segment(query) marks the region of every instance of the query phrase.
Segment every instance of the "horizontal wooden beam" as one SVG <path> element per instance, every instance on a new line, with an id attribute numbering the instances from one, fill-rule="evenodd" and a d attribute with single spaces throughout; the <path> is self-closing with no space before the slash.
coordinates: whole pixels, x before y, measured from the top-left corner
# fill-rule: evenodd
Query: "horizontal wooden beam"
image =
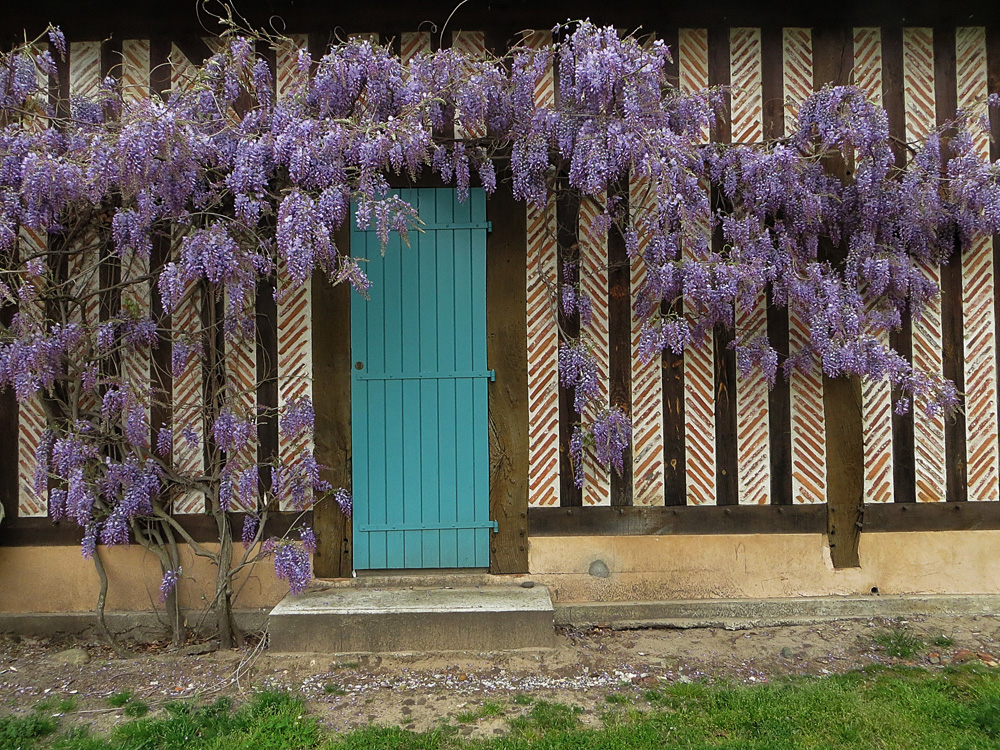
<path id="1" fill-rule="evenodd" d="M 826 505 L 771 506 L 651 506 L 612 507 L 608 506 L 533 508 L 528 510 L 529 536 L 582 536 L 708 534 L 758 533 L 823 533 L 826 528 Z"/>
<path id="2" fill-rule="evenodd" d="M 788 506 L 668 506 L 533 508 L 528 509 L 529 536 L 691 535 L 696 534 L 824 533 L 826 529 L 826 505 Z M 950 531 L 1000 530 L 1000 502 L 966 502 L 962 503 L 893 503 L 864 505 L 863 532 Z M 82 529 L 70 523 L 55 524 L 45 518 L 7 518 L 0 525 L 0 547 L 27 546 L 59 546 L 80 544 Z M 198 542 L 209 543 L 217 538 L 214 519 L 206 515 L 179 516 L 179 521 Z M 288 531 L 297 513 L 279 513 L 271 516 L 268 535 L 280 536 Z M 232 514 L 234 534 L 238 537 L 243 521 L 243 514 Z M 312 524 L 312 513 L 302 519 L 307 526 Z"/>
<path id="3" fill-rule="evenodd" d="M 709 534 L 824 533 L 826 529 L 826 505 L 819 504 L 790 506 L 695 506 L 530 508 L 528 514 L 530 536 L 587 536 Z M 861 522 L 865 532 L 1000 530 L 1000 502 L 966 502 L 962 503 L 909 503 L 865 504 Z"/>
<path id="4" fill-rule="evenodd" d="M 864 505 L 863 532 L 937 531 L 1000 530 L 1000 502 L 955 502 L 951 503 L 890 503 L 868 504 Z"/>
<path id="5" fill-rule="evenodd" d="M 44 517 L 8 518 L 0 522 L 0 547 L 49 546 L 60 546 L 79 545 L 82 539 L 82 529 L 74 523 L 65 522 L 55 523 Z M 218 540 L 218 532 L 214 518 L 208 515 L 186 515 L 177 517 L 183 528 L 199 543 L 211 543 Z M 281 536 L 287 533 L 292 524 L 300 516 L 296 511 L 270 514 L 267 524 L 267 536 Z M 238 542 L 245 517 L 244 513 L 233 513 L 230 517 L 234 536 Z M 312 511 L 305 514 L 300 521 L 307 526 L 312 526 Z"/>
<path id="6" fill-rule="evenodd" d="M 352 32 L 415 30 L 428 21 L 452 29 L 530 28 L 543 29 L 568 19 L 590 18 L 596 23 L 649 30 L 673 27 L 701 27 L 723 23 L 732 26 L 883 26 L 990 25 L 998 20 L 997 5 L 989 0 L 956 0 L 946 3 L 929 0 L 880 0 L 864 3 L 842 3 L 834 9 L 821 4 L 782 0 L 716 0 L 706 3 L 653 4 L 635 1 L 610 3 L 591 0 L 550 0 L 544 3 L 513 0 L 458 4 L 453 0 L 388 0 L 378 3 L 331 3 L 318 0 L 244 0 L 238 4 L 241 22 L 249 27 L 329 34 L 335 29 Z M 149 2 L 139 4 L 125 0 L 80 0 L 69 4 L 63 0 L 39 0 L 29 3 L 10 3 L 5 9 L 0 38 L 9 43 L 23 39 L 23 28 L 31 39 L 50 22 L 61 25 L 70 40 L 102 39 L 114 31 L 115 38 L 200 36 L 213 29 L 212 21 L 196 3 Z"/>

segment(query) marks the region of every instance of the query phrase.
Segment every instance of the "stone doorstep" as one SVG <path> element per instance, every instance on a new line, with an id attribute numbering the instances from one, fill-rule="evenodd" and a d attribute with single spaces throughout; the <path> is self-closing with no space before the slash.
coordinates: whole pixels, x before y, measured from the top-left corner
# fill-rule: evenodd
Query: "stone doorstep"
<path id="1" fill-rule="evenodd" d="M 553 604 L 546 587 L 523 588 L 518 586 L 446 587 L 421 586 L 393 588 L 338 588 L 310 591 L 298 596 L 287 596 L 271 612 L 269 619 L 269 649 L 280 652 L 380 653 L 426 651 L 493 651 L 552 648 L 555 644 Z"/>

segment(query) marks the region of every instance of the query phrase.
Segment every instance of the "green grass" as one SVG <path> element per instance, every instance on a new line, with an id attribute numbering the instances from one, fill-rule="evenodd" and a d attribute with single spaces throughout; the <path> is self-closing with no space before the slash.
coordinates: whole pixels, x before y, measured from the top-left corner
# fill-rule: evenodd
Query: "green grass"
<path id="1" fill-rule="evenodd" d="M 324 693 L 328 695 L 339 696 L 343 696 L 347 695 L 347 691 L 338 685 L 334 683 L 326 683 L 323 687 Z"/>
<path id="2" fill-rule="evenodd" d="M 123 711 L 124 715 L 131 718 L 140 718 L 146 716 L 150 711 L 150 707 L 144 702 L 132 700 L 124 706 Z"/>
<path id="3" fill-rule="evenodd" d="M 53 718 L 33 714 L 28 716 L 12 716 L 0 717 L 0 750 L 17 749 L 27 750 L 36 746 L 36 741 L 55 732 L 59 723 Z"/>
<path id="4" fill-rule="evenodd" d="M 924 642 L 905 627 L 896 627 L 875 634 L 872 639 L 875 646 L 890 657 L 905 658 L 911 658 L 924 648 Z"/>
<path id="5" fill-rule="evenodd" d="M 75 696 L 71 696 L 63 698 L 58 698 L 54 696 L 50 696 L 38 702 L 33 709 L 37 712 L 59 713 L 64 714 L 72 712 L 76 709 L 76 700 Z"/>
<path id="6" fill-rule="evenodd" d="M 123 707 L 132 700 L 132 695 L 131 691 L 126 690 L 109 696 L 106 700 L 109 706 L 114 707 Z"/>
<path id="7" fill-rule="evenodd" d="M 150 707 L 145 703 L 136 699 L 130 691 L 125 690 L 108 697 L 106 701 L 112 707 L 123 709 L 122 713 L 127 717 L 132 718 L 141 718 L 150 713 Z"/>
<path id="8" fill-rule="evenodd" d="M 488 700 L 471 710 L 460 713 L 454 718 L 460 723 L 471 723 L 484 718 L 499 716 L 503 714 L 503 705 L 496 701 Z"/>
<path id="9" fill-rule="evenodd" d="M 523 740 L 531 741 L 544 739 L 551 735 L 562 735 L 578 730 L 580 726 L 580 714 L 583 710 L 576 706 L 572 707 L 561 703 L 538 700 L 527 714 L 512 719 L 509 723 L 514 737 Z"/>
<path id="10" fill-rule="evenodd" d="M 55 750 L 205 750 L 279 750 L 316 747 L 322 742 L 317 721 L 307 715 L 304 701 L 292 695 L 274 692 L 263 692 L 254 696 L 247 704 L 235 711 L 229 698 L 220 698 L 211 703 L 199 704 L 184 702 L 168 702 L 159 715 L 136 719 L 118 725 L 109 737 L 99 737 L 80 729 L 67 732 L 50 746 Z M 144 704 L 130 698 L 124 705 L 125 714 L 142 715 L 150 709 Z M 5 744 L 0 738 L 0 750 L 18 746 Z"/>
<path id="11" fill-rule="evenodd" d="M 584 727 L 581 708 L 542 700 L 534 701 L 524 715 L 508 719 L 509 733 L 484 739 L 462 739 L 453 724 L 420 734 L 392 727 L 372 727 L 336 736 L 326 734 L 298 697 L 284 693 L 262 692 L 238 709 L 225 697 L 207 703 L 173 702 L 148 717 L 123 721 L 105 738 L 77 728 L 55 737 L 56 720 L 40 714 L 0 718 L 0 750 L 189 750 L 528 750 L 535 747 L 550 750 L 782 750 L 896 749 L 975 750 L 1000 747 L 1000 671 L 977 664 L 931 671 L 910 667 L 871 667 L 861 671 L 819 678 L 796 678 L 759 686 L 694 683 L 661 685 L 644 693 L 647 702 L 625 704 L 603 715 L 603 727 Z M 503 715 L 503 704 L 488 700 L 467 714 L 478 717 Z"/>
<path id="12" fill-rule="evenodd" d="M 949 648 L 954 646 L 955 642 L 953 638 L 947 635 L 941 634 L 932 639 L 931 643 L 935 646 L 941 648 Z"/>

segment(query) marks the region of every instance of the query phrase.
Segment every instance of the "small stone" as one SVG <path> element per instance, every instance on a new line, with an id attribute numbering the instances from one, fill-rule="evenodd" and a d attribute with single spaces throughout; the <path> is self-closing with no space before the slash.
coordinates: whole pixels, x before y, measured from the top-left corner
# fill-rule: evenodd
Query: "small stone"
<path id="1" fill-rule="evenodd" d="M 976 654 L 968 649 L 960 649 L 954 653 L 952 659 L 953 663 L 960 664 L 971 661 L 976 658 Z"/>
<path id="2" fill-rule="evenodd" d="M 61 664 L 72 665 L 80 665 L 85 664 L 90 661 L 90 656 L 88 652 L 81 648 L 72 648 L 53 654 L 49 656 L 50 661 Z"/>
<path id="3" fill-rule="evenodd" d="M 521 587 L 523 588 L 530 589 L 535 587 L 535 582 L 533 581 L 528 580 L 521 583 Z"/>
<path id="4" fill-rule="evenodd" d="M 593 561 L 590 565 L 588 571 L 591 576 L 599 578 L 608 578 L 610 575 L 610 570 L 607 565 L 603 560 L 598 559 Z"/>
<path id="5" fill-rule="evenodd" d="M 977 652 L 976 656 L 980 660 L 984 662 L 995 662 L 996 658 L 992 655 L 988 653 L 982 652 Z"/>
<path id="6" fill-rule="evenodd" d="M 219 646 L 218 642 L 208 642 L 210 643 L 192 644 L 178 649 L 177 654 L 181 656 L 189 656 L 202 655 L 214 652 L 218 650 Z"/>
<path id="7" fill-rule="evenodd" d="M 934 664 L 941 664 L 942 660 L 940 654 L 936 652 L 930 652 L 927 657 L 929 663 Z"/>
<path id="8" fill-rule="evenodd" d="M 690 684 L 694 681 L 688 675 L 681 674 L 676 677 L 675 682 L 682 684 Z"/>
<path id="9" fill-rule="evenodd" d="M 780 656 L 786 659 L 790 659 L 794 658 L 794 653 L 791 648 L 786 646 L 780 650 Z"/>

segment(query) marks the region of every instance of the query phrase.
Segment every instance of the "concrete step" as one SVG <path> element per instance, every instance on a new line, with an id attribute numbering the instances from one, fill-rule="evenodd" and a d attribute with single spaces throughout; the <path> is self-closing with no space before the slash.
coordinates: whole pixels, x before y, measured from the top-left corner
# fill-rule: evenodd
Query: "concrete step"
<path id="1" fill-rule="evenodd" d="M 431 587 L 390 588 L 334 588 L 310 591 L 297 596 L 286 596 L 269 614 L 269 649 L 280 652 L 374 653 L 437 651 L 490 651 L 551 648 L 555 646 L 553 605 L 547 587 L 490 586 L 453 588 Z"/>

